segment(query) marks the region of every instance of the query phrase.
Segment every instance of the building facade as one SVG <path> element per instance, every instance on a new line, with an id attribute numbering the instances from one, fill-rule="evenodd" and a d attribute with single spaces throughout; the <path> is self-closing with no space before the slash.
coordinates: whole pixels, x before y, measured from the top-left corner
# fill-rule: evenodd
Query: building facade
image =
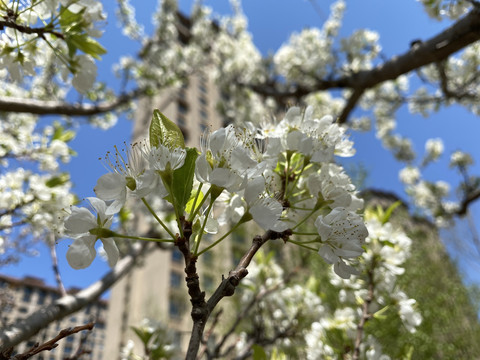
<path id="1" fill-rule="evenodd" d="M 35 336 L 15 348 L 15 353 L 22 353 L 28 350 L 36 343 L 42 344 L 54 338 L 63 329 L 86 324 L 92 321 L 96 323 L 93 331 L 85 331 L 71 335 L 59 341 L 57 347 L 50 351 L 44 351 L 35 356 L 35 360 L 61 360 L 72 357 L 80 349 L 86 352 L 82 355 L 82 359 L 97 360 L 105 359 L 103 350 L 105 340 L 106 318 L 108 302 L 104 300 L 100 300 L 67 317 L 50 324 L 47 328 L 43 329 Z M 21 279 L 0 275 L 0 289 L 1 301 L 0 312 L 1 326 L 4 327 L 31 314 L 31 313 L 61 297 L 59 290 L 46 284 L 40 279 L 28 276 Z M 67 293 L 75 293 L 77 289 L 70 289 Z"/>

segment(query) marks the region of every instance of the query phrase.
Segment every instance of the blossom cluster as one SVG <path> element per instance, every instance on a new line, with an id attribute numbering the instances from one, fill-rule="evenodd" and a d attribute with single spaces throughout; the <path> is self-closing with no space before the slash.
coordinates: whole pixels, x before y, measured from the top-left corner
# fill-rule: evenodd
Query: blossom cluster
<path id="1" fill-rule="evenodd" d="M 171 238 L 170 242 L 176 241 L 175 233 L 182 234 L 185 219 L 192 224 L 193 254 L 199 254 L 211 248 L 200 248 L 204 233 L 220 233 L 219 224 L 229 222 L 233 228 L 253 219 L 262 230 L 283 233 L 289 228 L 293 235 L 285 241 L 317 251 L 341 276 L 347 278 L 355 271 L 348 262 L 362 254 L 364 240 L 368 233 L 361 216 L 356 213 L 363 207 L 363 202 L 356 196 L 355 188 L 340 166 L 333 163 L 334 156 L 352 156 L 354 152 L 343 128 L 334 123 L 332 117 L 315 118 L 311 107 L 302 112 L 298 107 L 292 107 L 278 124 L 265 125 L 261 128 L 242 128 L 231 125 L 204 135 L 200 150 L 185 148 L 180 129 L 162 114 L 155 110 L 150 130 L 150 144 L 141 141 L 122 151 L 117 149 L 115 154 L 107 154 L 105 161 L 112 171 L 100 177 L 94 189 L 98 199 L 89 199 L 97 214 L 87 216 L 88 211 L 73 207 L 72 212 L 65 222 L 68 233 L 75 241 L 66 255 L 74 269 L 89 266 L 95 253 L 94 243 L 97 238 L 103 240 L 110 264 L 114 264 L 118 256 L 111 238 L 119 236 L 109 229 L 112 217 L 126 205 L 128 197 L 140 199 Z M 154 197 L 169 201 L 177 221 L 177 227 L 171 227 L 160 219 L 149 204 Z M 305 235 L 299 230 L 312 215 L 316 217 L 315 224 L 317 232 Z M 219 222 L 214 215 L 216 208 L 232 216 Z M 228 236 L 228 231 L 220 240 Z"/>
<path id="2" fill-rule="evenodd" d="M 4 31 L 1 35 L 0 50 L 3 55 L 0 60 L 0 71 L 6 69 L 12 80 L 17 83 L 21 83 L 24 76 L 34 76 L 45 70 L 44 67 L 54 64 L 62 75 L 64 82 L 70 73 L 74 74 L 71 83 L 79 92 L 84 93 L 91 88 L 96 79 L 97 71 L 96 65 L 93 59 L 106 52 L 93 37 L 100 37 L 102 33 L 97 27 L 98 23 L 106 19 L 101 2 L 94 0 L 53 0 L 36 2 L 16 2 L 12 1 L 2 5 L 1 12 L 5 20 Z M 35 41 L 45 42 L 45 46 L 34 46 Z M 74 49 L 80 50 L 84 54 L 78 54 Z"/>
<path id="3" fill-rule="evenodd" d="M 358 351 L 359 358 L 389 360 L 388 348 L 383 349 L 380 340 L 373 336 L 387 322 L 395 318 L 399 319 L 404 326 L 404 331 L 399 327 L 398 332 L 414 333 L 422 321 L 415 299 L 409 298 L 396 281 L 404 272 L 405 263 L 410 256 L 411 239 L 400 229 L 387 220 L 397 203 L 387 210 L 366 210 L 366 223 L 369 234 L 365 243 L 365 251 L 361 256 L 357 267 L 358 273 L 349 279 L 342 279 L 331 271 L 325 277 L 331 281 L 328 285 L 317 275 L 310 276 L 303 286 L 290 285 L 288 279 L 295 276 L 295 270 L 285 270 L 295 264 L 277 263 L 273 254 L 260 253 L 249 269 L 249 275 L 243 282 L 242 297 L 240 301 L 253 316 L 238 332 L 239 339 L 236 343 L 237 356 L 248 354 L 252 341 L 270 343 L 277 354 L 287 354 L 296 358 L 317 359 L 342 359 Z M 281 335 L 295 328 L 295 335 L 285 338 Z M 327 295 L 333 289 L 335 295 L 332 299 Z M 365 320 L 373 322 L 367 326 L 361 322 Z M 258 335 L 257 326 L 263 331 Z M 259 325 L 255 324 L 258 316 Z M 266 353 L 270 349 L 265 347 Z"/>
<path id="4" fill-rule="evenodd" d="M 331 357 L 335 359 L 338 353 L 329 338 L 328 334 L 334 331 L 339 331 L 345 334 L 346 338 L 353 344 L 360 331 L 366 331 L 362 335 L 363 339 L 360 350 L 369 359 L 391 359 L 388 355 L 384 354 L 381 346 L 376 339 L 363 328 L 358 327 L 363 316 L 368 319 L 378 313 L 383 313 L 393 308 L 408 332 L 414 333 L 423 320 L 416 307 L 416 299 L 409 298 L 396 282 L 397 278 L 404 273 L 404 264 L 410 255 L 411 239 L 406 236 L 404 232 L 387 221 L 384 212 L 377 213 L 372 210 L 367 210 L 366 214 L 367 220 L 366 224 L 370 235 L 366 238 L 365 250 L 360 259 L 359 274 L 348 279 L 342 279 L 336 276 L 331 276 L 330 283 L 337 289 L 339 305 L 330 316 L 325 316 L 319 321 L 312 323 L 311 329 L 306 336 L 308 358 L 313 359 Z M 367 308 L 363 307 L 367 303 Z"/>

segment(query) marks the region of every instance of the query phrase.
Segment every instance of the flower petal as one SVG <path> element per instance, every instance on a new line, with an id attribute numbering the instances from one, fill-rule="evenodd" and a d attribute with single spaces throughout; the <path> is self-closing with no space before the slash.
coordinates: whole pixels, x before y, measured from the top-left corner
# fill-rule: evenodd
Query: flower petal
<path id="1" fill-rule="evenodd" d="M 75 269 L 82 269 L 88 267 L 93 261 L 96 255 L 96 252 L 94 247 L 95 241 L 95 236 L 85 236 L 75 240 L 69 247 L 66 256 L 68 262 L 71 267 Z"/>
<path id="2" fill-rule="evenodd" d="M 108 261 L 110 267 L 114 267 L 116 264 L 119 258 L 119 251 L 113 239 L 112 238 L 109 238 L 105 239 L 101 239 L 105 251 L 107 255 Z"/>

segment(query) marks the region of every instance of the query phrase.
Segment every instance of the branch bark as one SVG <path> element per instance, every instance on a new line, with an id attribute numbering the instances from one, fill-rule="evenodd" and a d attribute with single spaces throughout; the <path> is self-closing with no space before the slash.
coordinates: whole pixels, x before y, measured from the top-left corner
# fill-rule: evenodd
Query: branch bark
<path id="1" fill-rule="evenodd" d="M 270 230 L 261 235 L 255 236 L 249 249 L 243 256 L 234 270 L 230 271 L 228 277 L 224 278 L 211 297 L 205 302 L 205 293 L 201 291 L 198 284 L 190 284 L 188 280 L 199 282 L 197 274 L 190 274 L 187 272 L 188 268 L 188 262 L 185 270 L 187 274 L 187 284 L 189 288 L 189 295 L 192 287 L 194 289 L 198 287 L 198 293 L 191 297 L 192 307 L 192 318 L 194 322 L 191 336 L 186 358 L 188 360 L 196 360 L 205 327 L 207 321 L 210 315 L 220 300 L 227 296 L 232 296 L 240 282 L 248 273 L 247 268 L 254 256 L 258 251 L 268 240 L 283 239 L 288 239 L 292 232 L 289 230 L 279 233 Z"/>
<path id="2" fill-rule="evenodd" d="M 393 80 L 402 75 L 430 64 L 440 62 L 456 52 L 475 42 L 480 40 L 480 8 L 474 7 L 467 15 L 448 28 L 437 35 L 425 41 L 418 42 L 406 52 L 394 57 L 370 70 L 365 70 L 343 76 L 336 79 L 320 80 L 314 85 L 309 87 L 298 84 L 290 84 L 287 89 L 277 82 L 269 79 L 268 83 L 255 85 L 243 84 L 261 95 L 270 96 L 281 102 L 285 102 L 293 98 L 299 99 L 310 93 L 325 90 L 347 88 L 354 90 L 353 94 L 342 114 L 341 122 L 345 122 L 349 113 L 359 99 L 362 92 L 388 80 Z"/>
<path id="3" fill-rule="evenodd" d="M 54 30 L 53 26 L 49 27 L 50 26 L 34 28 L 16 23 L 17 22 L 6 20 L 0 20 L 0 30 L 2 30 L 6 27 L 12 28 L 22 33 L 31 34 L 35 34 L 44 39 L 45 34 L 51 34 L 59 38 L 64 39 L 64 34 L 58 31 Z"/>
<path id="4" fill-rule="evenodd" d="M 137 257 L 147 250 L 147 243 L 141 244 L 134 244 L 132 253 L 121 259 L 115 267 L 100 280 L 79 292 L 75 295 L 68 295 L 61 298 L 51 304 L 36 311 L 26 318 L 16 322 L 0 332 L 0 353 L 4 353 L 5 351 L 36 334 L 39 330 L 47 326 L 52 322 L 76 312 L 97 299 L 116 282 L 120 279 L 134 267 Z"/>
<path id="5" fill-rule="evenodd" d="M 139 88 L 114 98 L 114 100 L 102 102 L 98 104 L 74 104 L 61 101 L 46 101 L 34 99 L 17 98 L 13 97 L 0 96 L 0 112 L 27 113 L 39 115 L 56 115 L 79 116 L 90 116 L 104 113 L 115 110 L 133 100 L 137 99 L 146 93 L 147 89 Z"/>

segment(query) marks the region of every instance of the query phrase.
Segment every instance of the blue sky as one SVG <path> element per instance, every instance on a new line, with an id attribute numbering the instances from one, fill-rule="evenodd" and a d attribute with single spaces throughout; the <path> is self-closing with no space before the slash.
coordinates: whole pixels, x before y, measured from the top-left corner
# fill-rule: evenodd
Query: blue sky
<path id="1" fill-rule="evenodd" d="M 379 32 L 382 52 L 387 58 L 407 51 L 413 39 L 425 39 L 439 32 L 447 26 L 448 22 L 438 22 L 429 18 L 416 0 L 397 1 L 393 0 L 347 0 L 347 8 L 341 33 L 346 36 L 356 29 L 365 28 Z M 477 142 L 479 131 L 478 119 L 463 109 L 454 108 L 442 111 L 427 119 L 417 115 L 413 116 L 403 109 L 398 113 L 398 132 L 413 138 L 416 152 L 422 155 L 425 139 L 439 137 L 444 139 L 446 151 L 443 160 L 430 166 L 425 175 L 428 180 L 446 180 L 455 184 L 458 180 L 458 175 L 448 169 L 448 155 L 455 150 L 469 151 L 474 157 L 480 158 Z M 331 1 L 319 0 L 315 1 L 299 0 L 243 0 L 244 11 L 249 19 L 249 27 L 255 43 L 264 54 L 272 53 L 286 41 L 290 33 L 314 26 L 320 27 L 327 18 Z M 77 194 L 81 197 L 94 196 L 93 188 L 98 178 L 106 171 L 98 158 L 130 138 L 131 124 L 128 120 L 120 119 L 118 125 L 107 131 L 85 127 L 79 128 L 77 138 L 71 143 L 78 155 L 66 168 L 71 171 Z M 401 197 L 406 198 L 398 178 L 398 171 L 402 166 L 384 149 L 372 133 L 352 135 L 358 153 L 350 162 L 363 164 L 368 171 L 367 186 L 397 192 Z M 139 46 L 122 36 L 114 16 L 114 1 L 104 1 L 108 19 L 105 35 L 100 41 L 109 52 L 99 64 L 99 79 L 115 86 L 119 84 L 112 74 L 111 66 L 122 54 L 134 54 Z M 69 241 L 61 240 L 57 246 L 60 268 L 66 286 L 84 286 L 99 278 L 99 274 L 108 271 L 108 266 L 98 257 L 90 268 L 78 271 L 71 269 L 66 262 L 65 255 Z M 40 246 L 40 256 L 26 259 L 17 265 L 0 269 L 3 273 L 15 276 L 33 275 L 44 278 L 49 284 L 54 284 L 48 252 Z M 147 34 L 153 30 L 150 17 L 156 6 L 156 0 L 143 0 L 141 9 L 137 9 L 137 19 L 145 24 Z M 213 7 L 214 11 L 222 14 L 231 12 L 228 1 L 203 1 L 207 5 Z M 476 274 L 478 265 L 461 261 L 468 281 L 480 281 Z M 188 12 L 192 1 L 180 0 L 181 11 Z M 473 208 L 474 218 L 478 220 L 480 215 L 479 206 Z M 477 174 L 480 170 L 478 165 L 474 169 Z"/>

